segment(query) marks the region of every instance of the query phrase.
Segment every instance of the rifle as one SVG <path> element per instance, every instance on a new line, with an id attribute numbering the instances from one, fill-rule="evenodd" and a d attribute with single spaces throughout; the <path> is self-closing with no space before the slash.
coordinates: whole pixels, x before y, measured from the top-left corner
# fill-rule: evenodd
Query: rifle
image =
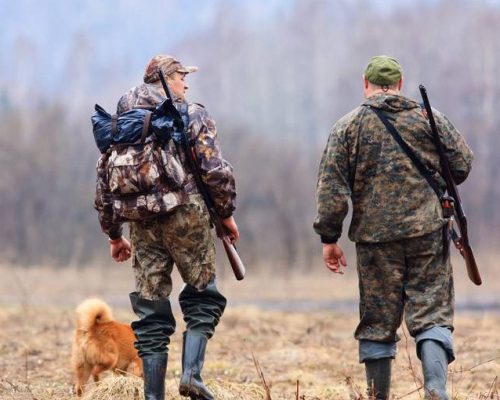
<path id="1" fill-rule="evenodd" d="M 163 71 L 159 71 L 160 79 L 167 97 L 168 108 L 174 115 L 174 130 L 181 134 L 180 138 L 180 142 L 185 153 L 188 166 L 194 177 L 198 189 L 203 198 L 208 210 L 210 219 L 212 224 L 215 228 L 217 236 L 221 239 L 222 243 L 235 276 L 238 281 L 244 278 L 246 270 L 234 244 L 230 240 L 228 236 L 227 229 L 224 225 L 221 218 L 216 212 L 214 201 L 203 180 L 194 148 L 190 145 L 187 133 L 189 119 L 187 111 L 187 104 L 183 103 L 178 109 L 175 105 L 169 89 L 162 72 Z"/>
<path id="2" fill-rule="evenodd" d="M 443 145 L 440 138 L 427 94 L 426 88 L 422 85 L 419 85 L 419 88 L 430 125 L 437 150 L 440 160 L 441 171 L 446 184 L 446 189 L 447 193 L 452 200 L 453 215 L 457 218 L 451 217 L 451 223 L 456 220 L 460 234 L 459 236 L 452 228 L 452 239 L 457 249 L 465 260 L 468 275 L 471 281 L 477 285 L 481 285 L 482 281 L 480 275 L 468 237 L 467 226 L 467 222 L 460 197 L 455 183 L 452 176 L 448 158 L 445 153 Z"/>

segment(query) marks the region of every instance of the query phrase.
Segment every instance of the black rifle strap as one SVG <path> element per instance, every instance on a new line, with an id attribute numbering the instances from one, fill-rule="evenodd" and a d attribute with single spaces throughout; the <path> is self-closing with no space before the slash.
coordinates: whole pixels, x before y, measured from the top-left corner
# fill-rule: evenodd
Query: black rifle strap
<path id="1" fill-rule="evenodd" d="M 402 138 L 397 130 L 386 115 L 380 110 L 374 107 L 368 106 L 379 118 L 383 123 L 391 135 L 411 160 L 419 172 L 426 180 L 434 191 L 440 200 L 443 194 L 439 187 L 438 183 L 433 179 L 431 174 L 428 169 L 416 155 L 413 151 L 408 145 Z"/>

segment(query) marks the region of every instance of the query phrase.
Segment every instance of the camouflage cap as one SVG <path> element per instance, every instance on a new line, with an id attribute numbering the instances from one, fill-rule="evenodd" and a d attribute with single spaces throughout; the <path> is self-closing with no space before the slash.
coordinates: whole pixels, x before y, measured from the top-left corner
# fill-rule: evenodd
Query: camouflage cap
<path id="1" fill-rule="evenodd" d="M 380 55 L 371 58 L 365 70 L 364 74 L 366 79 L 373 84 L 382 86 L 385 85 L 392 85 L 398 83 L 402 76 L 402 68 L 398 61 L 390 56 Z"/>
<path id="2" fill-rule="evenodd" d="M 198 70 L 198 67 L 192 66 L 183 66 L 178 60 L 171 56 L 167 55 L 157 55 L 150 60 L 146 67 L 143 79 L 145 83 L 152 83 L 160 79 L 158 72 L 160 68 L 165 77 L 170 75 L 174 72 L 178 72 L 187 74 Z"/>

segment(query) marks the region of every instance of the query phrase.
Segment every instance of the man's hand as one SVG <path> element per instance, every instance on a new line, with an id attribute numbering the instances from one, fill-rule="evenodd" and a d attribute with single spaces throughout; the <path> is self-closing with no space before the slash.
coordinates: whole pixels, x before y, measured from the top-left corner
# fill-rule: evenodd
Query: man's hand
<path id="1" fill-rule="evenodd" d="M 222 220 L 223 225 L 225 226 L 228 232 L 228 236 L 230 240 L 233 244 L 239 240 L 239 231 L 233 216 L 232 216 Z"/>
<path id="2" fill-rule="evenodd" d="M 344 273 L 343 268 L 347 266 L 346 260 L 342 248 L 335 243 L 330 244 L 323 244 L 323 256 L 324 262 L 327 268 L 331 270 L 332 272 L 342 274 Z"/>
<path id="3" fill-rule="evenodd" d="M 131 256 L 131 246 L 128 240 L 122 236 L 118 239 L 110 240 L 110 253 L 113 259 L 118 262 L 122 262 L 128 260 Z"/>

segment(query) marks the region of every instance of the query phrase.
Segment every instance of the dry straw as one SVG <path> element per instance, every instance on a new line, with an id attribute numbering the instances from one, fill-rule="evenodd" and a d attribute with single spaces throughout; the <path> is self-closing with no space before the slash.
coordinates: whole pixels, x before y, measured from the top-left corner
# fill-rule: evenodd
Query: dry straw
<path id="1" fill-rule="evenodd" d="M 143 380 L 134 376 L 124 376 L 110 375 L 96 384 L 92 384 L 88 385 L 81 400 L 144 400 L 143 389 Z M 238 384 L 214 380 L 208 380 L 207 385 L 214 395 L 218 400 L 265 400 L 265 392 L 258 386 L 254 384 Z M 177 382 L 173 380 L 167 381 L 167 388 L 168 398 L 174 400 L 186 400 L 178 394 Z"/>
<path id="2" fill-rule="evenodd" d="M 144 400 L 143 389 L 143 381 L 139 378 L 131 376 L 110 375 L 101 381 L 95 384 L 88 384 L 83 395 L 83 400 L 109 400 L 113 399 L 130 400 Z"/>

